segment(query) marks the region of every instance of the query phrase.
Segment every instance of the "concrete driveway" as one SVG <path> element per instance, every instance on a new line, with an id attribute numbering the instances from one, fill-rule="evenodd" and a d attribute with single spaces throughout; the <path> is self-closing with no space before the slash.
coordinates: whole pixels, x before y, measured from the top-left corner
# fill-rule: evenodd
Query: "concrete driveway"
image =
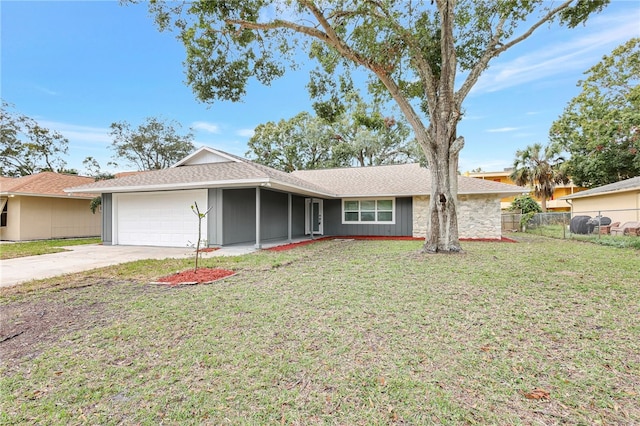
<path id="1" fill-rule="evenodd" d="M 57 253 L 4 260 L 0 260 L 0 287 L 10 287 L 31 280 L 48 278 L 65 274 L 79 272 L 93 269 L 137 260 L 150 259 L 185 258 L 196 255 L 193 248 L 175 248 L 132 246 L 109 246 L 92 244 L 64 247 L 69 251 Z M 203 258 L 219 256 L 232 256 L 246 254 L 255 251 L 252 246 L 222 248 L 213 252 L 203 253 Z"/>

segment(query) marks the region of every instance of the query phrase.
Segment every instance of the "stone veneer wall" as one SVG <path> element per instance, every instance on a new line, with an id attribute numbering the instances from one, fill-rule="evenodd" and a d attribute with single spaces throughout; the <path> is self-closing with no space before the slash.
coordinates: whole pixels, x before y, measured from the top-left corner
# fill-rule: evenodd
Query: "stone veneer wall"
<path id="1" fill-rule="evenodd" d="M 458 200 L 458 225 L 460 238 L 479 239 L 483 238 L 496 239 L 501 239 L 501 217 L 500 198 L 486 195 L 459 195 Z M 426 237 L 426 229 L 429 200 L 429 196 L 415 196 L 413 199 L 413 237 Z"/>

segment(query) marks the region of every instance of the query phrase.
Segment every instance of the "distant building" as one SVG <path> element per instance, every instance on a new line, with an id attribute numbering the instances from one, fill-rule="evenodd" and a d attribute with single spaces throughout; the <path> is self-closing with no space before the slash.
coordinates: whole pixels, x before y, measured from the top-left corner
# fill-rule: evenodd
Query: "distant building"
<path id="1" fill-rule="evenodd" d="M 571 211 L 571 206 L 567 201 L 559 198 L 568 196 L 586 189 L 575 185 L 571 181 L 567 184 L 560 184 L 556 185 L 553 196 L 547 200 L 547 211 L 554 212 Z M 507 184 L 515 184 L 510 178 L 513 168 L 506 168 L 502 171 L 488 172 L 464 172 L 465 176 Z M 511 196 L 501 199 L 501 209 L 505 210 L 509 208 L 516 196 Z M 541 199 L 534 196 L 532 192 L 530 195 L 540 203 Z"/>
<path id="2" fill-rule="evenodd" d="M 42 172 L 37 174 L 15 178 L 5 177 L 0 177 L 0 240 L 15 241 L 21 241 L 60 238 L 92 237 L 100 236 L 101 228 L 101 213 L 93 214 L 90 209 L 91 199 L 99 194 L 84 193 L 80 194 L 69 194 L 63 191 L 66 187 L 86 184 L 94 182 L 95 178 L 49 172 Z"/>

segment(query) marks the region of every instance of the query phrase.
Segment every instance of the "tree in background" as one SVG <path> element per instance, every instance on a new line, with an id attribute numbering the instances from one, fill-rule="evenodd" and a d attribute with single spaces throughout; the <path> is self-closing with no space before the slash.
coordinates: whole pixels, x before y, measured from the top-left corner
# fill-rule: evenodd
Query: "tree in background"
<path id="1" fill-rule="evenodd" d="M 98 161 L 94 157 L 90 156 L 83 159 L 83 164 L 87 172 L 87 175 L 93 177 L 96 181 L 110 179 L 116 178 L 112 173 L 103 171 Z M 116 165 L 109 161 L 108 165 Z"/>
<path id="2" fill-rule="evenodd" d="M 287 172 L 298 170 L 348 166 L 350 157 L 347 152 L 343 152 L 343 146 L 335 143 L 335 133 L 327 122 L 306 112 L 302 112 L 290 119 L 277 122 L 268 122 L 257 126 L 254 134 L 248 143 L 247 157 L 255 162 Z"/>
<path id="3" fill-rule="evenodd" d="M 558 120 L 553 123 L 550 132 L 550 139 L 571 154 L 568 164 L 568 172 L 576 184 L 585 187 L 595 187 L 619 181 L 640 175 L 640 74 L 640 38 L 634 38 L 619 47 L 586 72 L 587 78 L 577 84 L 582 87 L 582 92 L 571 100 Z"/>
<path id="4" fill-rule="evenodd" d="M 116 177 L 112 174 L 107 172 L 102 171 L 99 162 L 93 157 L 89 156 L 83 160 L 83 164 L 88 171 L 88 175 L 92 177 L 97 181 L 102 180 L 113 179 Z M 102 199 L 100 194 L 91 200 L 89 207 L 93 214 L 100 208 Z M 112 162 L 107 164 L 113 164 Z"/>
<path id="5" fill-rule="evenodd" d="M 304 51 L 319 64 L 309 85 L 311 97 L 319 100 L 315 109 L 321 117 L 340 114 L 342 108 L 339 93 L 353 86 L 352 76 L 356 69 L 370 76 L 368 88 L 378 97 L 393 100 L 405 116 L 426 156 L 431 176 L 431 189 L 424 252 L 460 252 L 456 205 L 459 154 L 465 140 L 457 134 L 457 126 L 462 117 L 462 103 L 491 60 L 531 36 L 537 28 L 554 21 L 573 27 L 584 22 L 592 12 L 603 10 L 609 0 L 568 0 L 560 2 L 507 0 L 503 1 L 487 0 L 370 1 L 340 0 L 329 2 L 309 0 L 245 0 L 183 2 L 155 1 L 148 4 L 161 30 L 175 25 L 187 51 L 186 66 L 187 80 L 200 100 L 207 102 L 218 100 L 241 101 L 251 77 L 266 85 L 285 74 L 286 67 L 295 67 L 296 51 Z M 457 70 L 465 71 L 463 79 L 456 82 Z"/>
<path id="6" fill-rule="evenodd" d="M 25 176 L 44 171 L 48 171 L 77 174 L 77 171 L 65 169 L 66 163 L 62 157 L 68 153 L 68 141 L 63 135 L 56 131 L 52 131 L 41 126 L 34 120 L 9 109 L 14 107 L 3 100 L 0 115 L 0 175 L 16 177 Z"/>
<path id="7" fill-rule="evenodd" d="M 159 170 L 170 166 L 191 153 L 194 149 L 192 131 L 184 135 L 179 135 L 176 128 L 181 128 L 180 124 L 173 120 L 169 121 L 153 117 L 150 117 L 136 129 L 132 129 L 130 124 L 125 121 L 112 123 L 110 133 L 113 138 L 112 148 L 115 152 L 114 159 L 126 159 L 128 163 L 136 166 L 140 170 Z"/>
<path id="8" fill-rule="evenodd" d="M 543 212 L 540 206 L 536 200 L 532 198 L 530 194 L 525 194 L 515 197 L 510 206 L 508 210 L 516 211 L 521 213 L 520 224 L 521 228 L 524 230 L 531 219 L 538 213 Z"/>
<path id="9" fill-rule="evenodd" d="M 349 110 L 332 117 L 332 123 L 320 117 L 303 112 L 288 120 L 282 120 L 277 123 L 269 122 L 258 126 L 248 144 L 249 150 L 246 155 L 254 161 L 287 172 L 304 169 L 395 164 L 420 161 L 419 148 L 411 136 L 410 127 L 404 122 L 391 117 L 384 117 L 378 110 L 369 108 L 358 98 L 354 97 Z"/>
<path id="10" fill-rule="evenodd" d="M 544 149 L 541 144 L 534 144 L 526 147 L 524 150 L 518 150 L 514 162 L 514 167 L 510 177 L 517 185 L 524 186 L 528 186 L 532 189 L 535 196 L 541 198 L 541 206 L 542 212 L 547 212 L 547 200 L 553 196 L 556 185 L 561 183 L 566 184 L 570 180 L 565 171 L 564 159 L 555 145 L 549 145 Z"/>
<path id="11" fill-rule="evenodd" d="M 371 106 L 367 104 L 355 93 L 349 93 L 344 97 L 349 101 L 343 104 L 347 110 L 331 122 L 337 144 L 351 157 L 350 165 L 365 166 L 392 164 L 397 164 L 420 161 L 423 157 L 409 126 L 403 118 L 397 118 L 383 115 L 377 106 Z"/>

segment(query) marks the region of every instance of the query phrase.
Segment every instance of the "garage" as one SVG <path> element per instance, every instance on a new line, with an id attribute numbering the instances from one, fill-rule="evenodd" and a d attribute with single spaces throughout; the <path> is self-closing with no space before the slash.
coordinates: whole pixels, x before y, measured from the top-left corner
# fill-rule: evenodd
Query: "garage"
<path id="1" fill-rule="evenodd" d="M 196 243 L 198 236 L 198 218 L 190 208 L 196 201 L 201 211 L 206 211 L 207 201 L 207 189 L 199 190 L 165 191 L 157 192 L 127 193 L 113 194 L 113 244 L 176 247 L 186 247 Z M 207 236 L 207 227 L 206 220 L 202 220 L 202 235 Z"/>

